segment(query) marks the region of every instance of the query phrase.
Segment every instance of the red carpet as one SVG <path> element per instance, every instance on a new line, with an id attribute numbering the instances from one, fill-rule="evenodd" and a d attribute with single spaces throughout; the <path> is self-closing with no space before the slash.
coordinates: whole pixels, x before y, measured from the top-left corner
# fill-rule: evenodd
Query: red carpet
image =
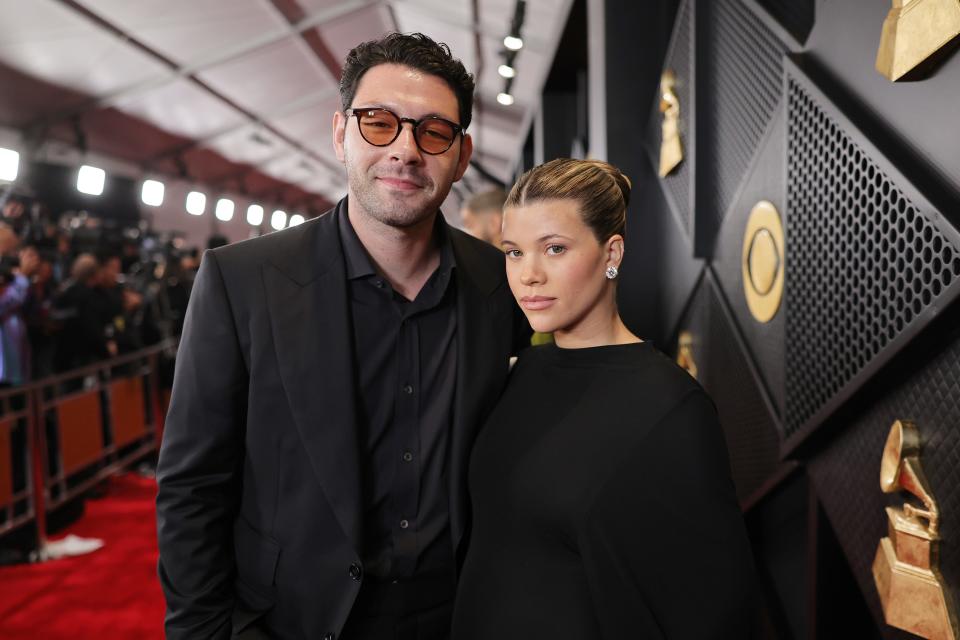
<path id="1" fill-rule="evenodd" d="M 154 508 L 156 483 L 131 473 L 110 479 L 104 498 L 87 500 L 84 517 L 54 537 L 58 539 L 70 533 L 83 537 L 100 538 L 106 542 L 104 547 L 87 555 L 35 564 L 0 568 L 0 637 L 5 640 L 114 639 L 147 640 L 162 637 L 163 599 L 156 574 L 157 550 Z"/>

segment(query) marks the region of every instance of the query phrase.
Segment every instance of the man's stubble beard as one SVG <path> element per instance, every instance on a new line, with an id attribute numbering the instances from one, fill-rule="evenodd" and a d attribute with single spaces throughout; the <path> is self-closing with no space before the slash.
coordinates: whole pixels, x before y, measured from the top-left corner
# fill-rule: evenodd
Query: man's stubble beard
<path id="1" fill-rule="evenodd" d="M 348 161 L 345 162 L 351 193 L 360 207 L 367 215 L 381 223 L 392 227 L 405 228 L 414 226 L 428 219 L 439 211 L 440 206 L 449 192 L 452 181 L 444 190 L 437 189 L 437 184 L 427 176 L 419 173 L 415 175 L 415 179 L 424 184 L 415 198 L 391 198 L 379 190 L 373 167 L 368 168 L 366 172 L 354 169 Z M 434 195 L 423 200 L 424 193 L 432 190 Z"/>

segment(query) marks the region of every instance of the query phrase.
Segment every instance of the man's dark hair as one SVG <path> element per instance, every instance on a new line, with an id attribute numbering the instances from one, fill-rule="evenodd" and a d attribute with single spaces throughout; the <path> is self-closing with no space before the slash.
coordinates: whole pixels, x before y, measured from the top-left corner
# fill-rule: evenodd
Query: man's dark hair
<path id="1" fill-rule="evenodd" d="M 455 94 L 458 100 L 460 124 L 464 130 L 469 126 L 472 116 L 473 95 L 475 86 L 472 74 L 468 73 L 460 60 L 453 57 L 448 45 L 436 42 L 422 33 L 403 34 L 391 33 L 378 40 L 364 42 L 353 49 L 347 54 L 340 82 L 340 90 L 342 109 L 350 109 L 358 85 L 366 71 L 379 64 L 400 64 L 443 79 Z"/>

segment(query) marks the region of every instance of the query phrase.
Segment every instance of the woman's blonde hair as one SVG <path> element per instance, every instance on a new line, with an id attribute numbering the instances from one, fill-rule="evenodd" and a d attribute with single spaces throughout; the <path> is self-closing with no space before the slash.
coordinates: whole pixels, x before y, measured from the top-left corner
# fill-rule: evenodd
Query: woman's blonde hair
<path id="1" fill-rule="evenodd" d="M 535 167 L 524 173 L 510 191 L 504 207 L 519 207 L 539 201 L 555 199 L 570 199 L 578 202 L 584 223 L 592 230 L 599 242 L 604 242 L 615 234 L 623 235 L 625 230 L 626 208 L 629 203 L 631 182 L 617 167 L 603 161 L 560 158 Z"/>

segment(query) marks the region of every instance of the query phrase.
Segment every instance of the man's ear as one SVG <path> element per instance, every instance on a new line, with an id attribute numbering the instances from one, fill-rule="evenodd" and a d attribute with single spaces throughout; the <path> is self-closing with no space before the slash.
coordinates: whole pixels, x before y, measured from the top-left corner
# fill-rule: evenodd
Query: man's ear
<path id="1" fill-rule="evenodd" d="M 454 182 L 459 181 L 463 176 L 469 165 L 469 161 L 472 156 L 473 149 L 472 138 L 469 134 L 464 134 L 462 137 L 460 149 L 460 155 L 458 161 L 457 170 L 454 178 Z"/>
<path id="2" fill-rule="evenodd" d="M 336 111 L 333 117 L 333 143 L 337 159 L 344 164 L 344 142 L 346 126 L 348 120 L 342 112 Z"/>

